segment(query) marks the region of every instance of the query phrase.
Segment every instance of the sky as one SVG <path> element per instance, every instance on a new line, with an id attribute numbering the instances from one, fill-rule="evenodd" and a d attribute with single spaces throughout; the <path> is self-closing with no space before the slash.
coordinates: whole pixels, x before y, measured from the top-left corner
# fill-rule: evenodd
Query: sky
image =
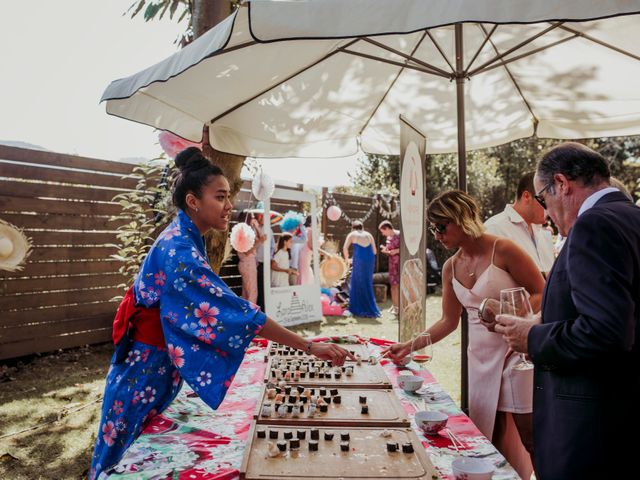
<path id="1" fill-rule="evenodd" d="M 130 75 L 162 60 L 178 49 L 174 42 L 187 24 L 169 20 L 145 22 L 141 16 L 134 19 L 124 13 L 135 0 L 34 0 L 27 2 L 6 0 L 1 2 L 0 31 L 1 72 L 0 77 L 0 141 L 23 142 L 39 146 L 48 150 L 110 160 L 141 157 L 154 159 L 161 151 L 155 129 L 106 114 L 104 105 L 98 103 L 104 90 L 112 80 Z M 354 170 L 357 162 L 354 156 L 343 159 L 260 159 L 263 170 L 275 179 L 320 186 L 351 185 L 347 172 Z"/>

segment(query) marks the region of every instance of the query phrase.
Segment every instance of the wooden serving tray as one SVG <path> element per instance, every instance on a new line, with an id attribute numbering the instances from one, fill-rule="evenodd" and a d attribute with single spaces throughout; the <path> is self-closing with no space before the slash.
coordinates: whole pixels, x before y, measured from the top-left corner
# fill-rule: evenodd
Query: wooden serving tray
<path id="1" fill-rule="evenodd" d="M 296 430 L 289 427 L 254 425 L 250 432 L 249 441 L 240 470 L 240 478 L 244 480 L 268 480 L 301 479 L 310 480 L 333 479 L 374 480 L 383 479 L 422 479 L 433 480 L 442 478 L 430 461 L 421 443 L 411 428 L 396 427 L 386 428 L 347 428 L 333 427 L 319 428 L 318 451 L 309 451 L 309 445 L 312 427 L 302 427 Z M 283 441 L 284 431 L 292 431 L 295 439 L 299 430 L 305 432 L 305 439 L 300 440 L 300 449 L 292 452 L 287 441 L 286 451 L 273 458 L 268 455 L 268 442 Z M 341 433 L 349 433 L 350 438 L 348 451 L 341 451 Z M 400 450 L 392 453 L 387 452 L 388 441 L 399 443 Z M 411 443 L 414 453 L 402 453 L 403 443 Z M 269 430 L 278 431 L 278 440 L 269 439 Z M 267 429 L 266 438 L 257 438 L 257 430 Z M 324 440 L 324 432 L 334 433 L 333 441 Z M 389 436 L 381 436 L 385 429 Z"/>
<path id="2" fill-rule="evenodd" d="M 272 357 L 285 358 L 292 358 L 312 360 L 317 359 L 313 355 L 309 355 L 300 350 L 274 342 L 269 342 L 265 356 L 265 363 Z M 359 355 L 365 362 L 368 358 L 372 354 L 366 344 L 337 344 L 355 355 Z M 348 359 L 347 362 L 354 362 Z"/>
<path id="3" fill-rule="evenodd" d="M 281 379 L 292 385 L 311 386 L 309 387 L 322 386 L 332 386 L 346 388 L 383 388 L 390 389 L 391 385 L 384 370 L 378 363 L 374 364 L 370 364 L 364 360 L 360 365 L 353 363 L 346 364 L 342 367 L 330 367 L 334 373 L 336 368 L 353 368 L 353 375 L 347 376 L 345 371 L 341 371 L 340 378 L 336 378 L 333 372 L 330 377 L 321 378 L 317 373 L 312 379 L 308 371 L 304 378 L 300 377 L 297 381 L 294 376 L 295 368 L 293 365 L 297 362 L 301 365 L 309 365 L 320 362 L 315 359 L 309 360 L 298 358 L 284 358 L 274 357 L 269 360 L 265 374 L 265 382 L 278 383 Z M 284 378 L 278 379 L 272 375 L 272 371 L 275 371 L 275 365 L 285 365 L 280 368 L 283 377 L 288 371 L 291 375 L 290 379 Z"/>
<path id="4" fill-rule="evenodd" d="M 267 398 L 267 388 L 264 386 L 261 397 L 254 413 L 254 418 L 258 424 L 315 426 L 347 426 L 351 427 L 396 426 L 410 426 L 410 421 L 392 389 L 366 389 L 326 387 L 325 396 L 332 398 L 331 402 L 327 404 L 327 412 L 323 414 L 317 406 L 312 418 L 308 416 L 310 403 L 294 402 L 305 410 L 295 417 L 289 411 L 282 417 L 275 412 L 275 400 Z M 340 397 L 340 403 L 336 405 L 330 393 L 332 389 L 337 390 Z M 262 415 L 262 408 L 265 403 L 269 403 L 271 413 L 268 417 Z M 368 413 L 362 414 L 362 408 L 361 397 L 365 397 Z M 315 387 L 315 396 L 320 396 L 321 387 Z M 285 395 L 284 403 L 286 407 L 289 396 Z"/>

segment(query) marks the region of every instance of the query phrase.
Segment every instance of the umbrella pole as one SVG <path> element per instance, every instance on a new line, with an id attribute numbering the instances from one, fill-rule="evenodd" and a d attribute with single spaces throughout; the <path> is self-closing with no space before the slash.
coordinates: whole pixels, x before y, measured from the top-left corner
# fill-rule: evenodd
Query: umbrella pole
<path id="1" fill-rule="evenodd" d="M 465 133 L 464 76 L 463 53 L 463 24 L 456 24 L 455 27 L 456 85 L 457 114 L 458 150 L 458 188 L 466 192 L 467 188 L 466 173 L 466 152 Z M 461 407 L 464 412 L 468 414 L 468 366 L 467 349 L 469 340 L 468 333 L 467 312 L 463 309 L 461 325 Z"/>

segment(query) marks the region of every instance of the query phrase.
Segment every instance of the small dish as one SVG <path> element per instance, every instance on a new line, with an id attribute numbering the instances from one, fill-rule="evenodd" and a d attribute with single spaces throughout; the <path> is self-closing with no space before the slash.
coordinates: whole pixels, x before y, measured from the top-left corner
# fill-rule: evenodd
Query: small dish
<path id="1" fill-rule="evenodd" d="M 452 461 L 452 470 L 456 480 L 490 480 L 495 469 L 494 465 L 487 460 L 479 458 L 459 457 Z"/>
<path id="2" fill-rule="evenodd" d="M 405 392 L 412 393 L 420 389 L 423 384 L 424 380 L 423 378 L 415 375 L 398 375 L 398 384 L 400 388 L 402 388 Z"/>
<path id="3" fill-rule="evenodd" d="M 435 435 L 447 425 L 448 415 L 444 413 L 436 411 L 428 411 L 424 410 L 416 412 L 414 418 L 417 424 L 423 431 L 426 435 Z"/>

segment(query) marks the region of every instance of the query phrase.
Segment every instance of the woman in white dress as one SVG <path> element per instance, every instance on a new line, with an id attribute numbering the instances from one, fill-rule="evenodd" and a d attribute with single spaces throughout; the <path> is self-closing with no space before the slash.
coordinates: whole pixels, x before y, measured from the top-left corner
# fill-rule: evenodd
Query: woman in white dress
<path id="1" fill-rule="evenodd" d="M 520 286 L 527 290 L 534 313 L 539 312 L 544 280 L 533 261 L 523 250 L 510 240 L 485 233 L 478 204 L 471 196 L 457 189 L 439 194 L 428 206 L 429 229 L 437 240 L 448 249 L 458 250 L 443 266 L 442 318 L 428 329 L 434 344 L 456 330 L 464 307 L 468 311 L 469 344 L 468 348 L 469 416 L 484 435 L 491 440 L 522 478 L 529 478 L 532 472 L 532 415 L 533 371 L 513 371 L 514 365 L 519 362 L 519 355 L 512 352 L 503 338 L 486 323 L 482 323 L 478 316 L 478 308 L 484 298 L 500 299 L 500 290 Z M 397 363 L 411 351 L 412 341 L 392 345 L 386 352 Z"/>
<path id="2" fill-rule="evenodd" d="M 289 275 L 296 275 L 296 270 L 290 267 L 290 252 L 293 242 L 293 236 L 289 233 L 283 233 L 278 240 L 277 249 L 271 262 L 272 276 L 271 274 L 272 280 L 271 287 L 282 287 L 289 286 Z"/>

